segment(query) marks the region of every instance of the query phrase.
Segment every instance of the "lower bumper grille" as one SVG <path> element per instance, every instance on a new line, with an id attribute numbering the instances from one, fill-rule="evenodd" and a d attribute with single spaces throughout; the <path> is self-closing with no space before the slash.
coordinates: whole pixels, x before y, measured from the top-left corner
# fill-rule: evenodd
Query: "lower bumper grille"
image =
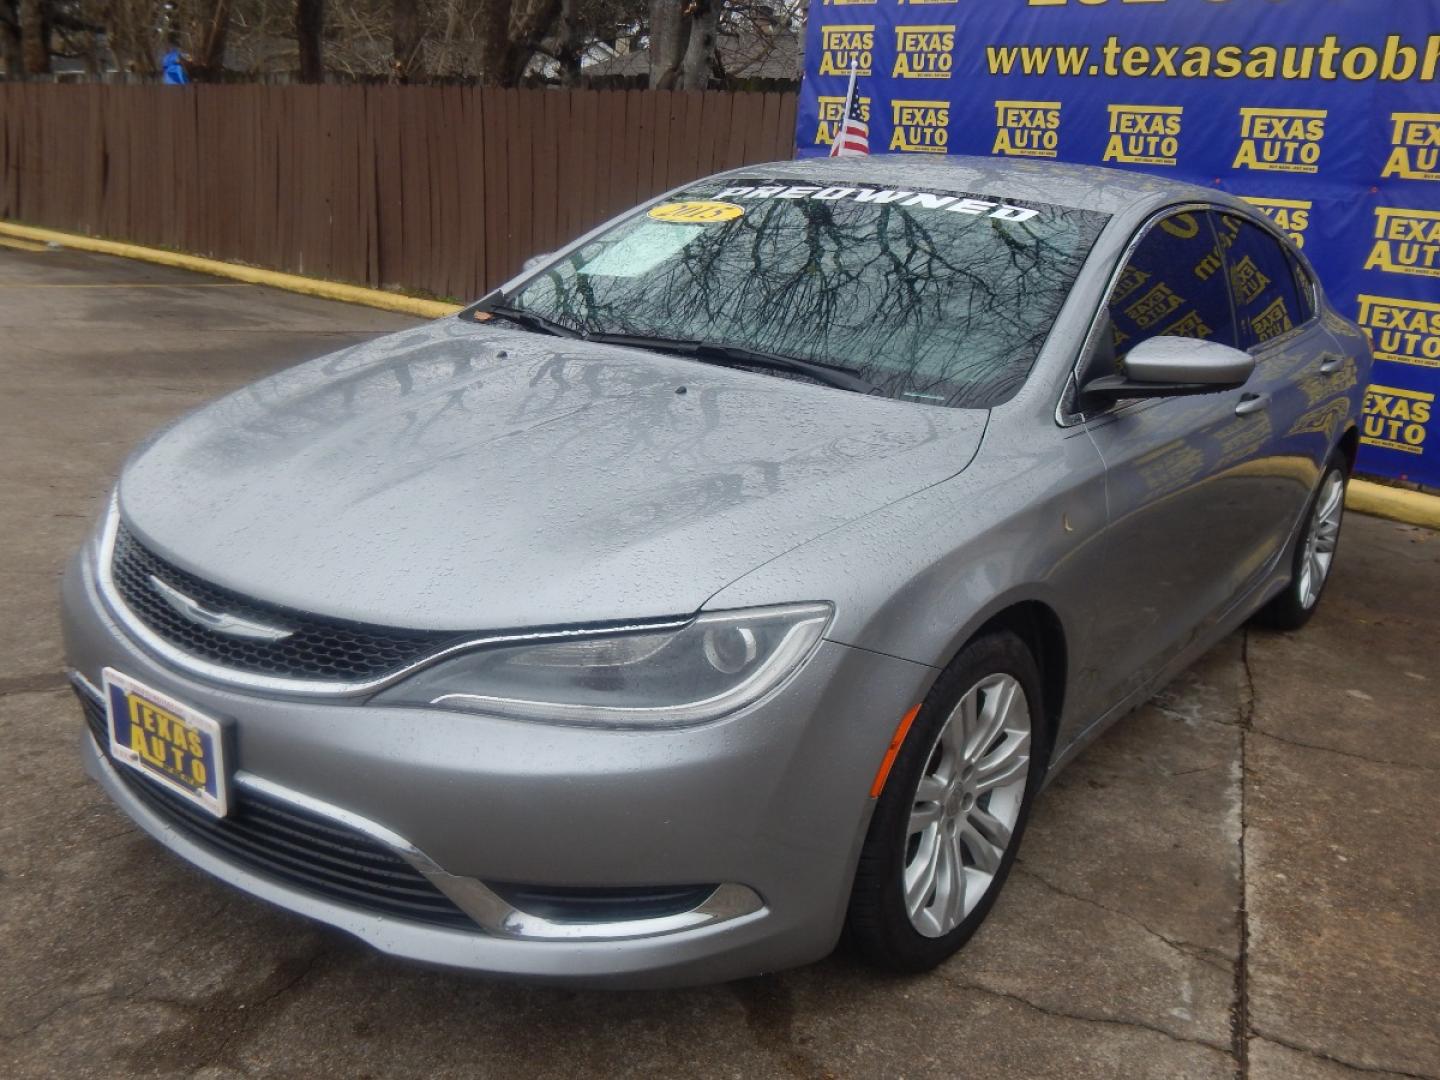
<path id="1" fill-rule="evenodd" d="M 633 887 L 572 887 L 506 884 L 491 884 L 491 888 L 507 902 L 519 910 L 560 923 L 584 923 L 593 924 L 662 918 L 690 911 L 702 904 L 716 889 L 716 885 Z"/>
<path id="2" fill-rule="evenodd" d="M 240 788 L 233 793 L 231 814 L 216 818 L 122 764 L 112 763 L 122 783 L 150 810 L 186 837 L 232 863 L 324 899 L 369 912 L 428 925 L 477 931 L 476 923 L 409 863 L 362 833 L 288 804 Z M 76 687 L 88 725 L 102 753 L 109 759 L 109 742 L 104 704 L 89 692 Z"/>

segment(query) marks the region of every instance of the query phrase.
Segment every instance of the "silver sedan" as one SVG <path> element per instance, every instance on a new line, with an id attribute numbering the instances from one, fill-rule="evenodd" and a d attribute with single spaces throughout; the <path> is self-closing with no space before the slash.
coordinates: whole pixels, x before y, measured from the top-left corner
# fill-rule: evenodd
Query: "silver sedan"
<path id="1" fill-rule="evenodd" d="M 812 961 L 832 950 L 844 929 L 872 963 L 911 972 L 943 962 L 975 932 L 998 897 L 1039 790 L 1092 738 L 1248 618 L 1295 630 L 1313 613 L 1333 564 L 1371 353 L 1360 330 L 1330 307 L 1306 258 L 1247 204 L 1215 192 L 1134 174 L 1050 164 L 875 157 L 776 163 L 690 183 L 548 254 L 464 313 L 283 371 L 183 418 L 133 453 L 97 532 L 70 566 L 62 591 L 71 676 L 89 724 L 82 750 L 91 776 L 163 846 L 242 890 L 350 932 L 399 957 L 530 978 L 647 986 L 727 979 Z"/>

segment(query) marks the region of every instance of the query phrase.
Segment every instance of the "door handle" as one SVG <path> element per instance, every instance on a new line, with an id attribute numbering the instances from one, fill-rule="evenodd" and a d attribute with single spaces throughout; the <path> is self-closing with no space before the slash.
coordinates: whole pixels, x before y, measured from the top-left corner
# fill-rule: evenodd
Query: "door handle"
<path id="1" fill-rule="evenodd" d="M 1331 353 L 1326 353 L 1321 356 L 1321 363 L 1318 370 L 1323 374 L 1334 374 L 1339 372 L 1342 368 L 1346 358 L 1343 356 Z"/>
<path id="2" fill-rule="evenodd" d="M 1260 412 L 1268 408 L 1270 400 L 1270 395 L 1262 393 L 1245 393 L 1234 410 L 1236 416 L 1242 416 Z"/>

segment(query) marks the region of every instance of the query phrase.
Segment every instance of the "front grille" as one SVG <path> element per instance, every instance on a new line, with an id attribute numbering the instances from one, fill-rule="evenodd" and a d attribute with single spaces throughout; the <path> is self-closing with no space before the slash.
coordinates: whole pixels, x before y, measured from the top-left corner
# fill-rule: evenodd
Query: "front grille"
<path id="1" fill-rule="evenodd" d="M 144 547 L 122 523 L 118 525 L 110 571 L 115 589 L 130 611 L 151 631 L 176 648 L 193 656 L 236 671 L 279 677 L 334 682 L 359 682 L 377 678 L 401 669 L 467 637 L 452 633 L 390 628 L 316 616 L 254 600 L 205 581 L 165 561 Z M 153 575 L 206 608 L 292 631 L 284 640 L 268 642 L 223 634 L 185 617 L 165 600 L 150 581 Z"/>
<path id="2" fill-rule="evenodd" d="M 121 763 L 114 763 L 114 771 L 134 796 L 186 838 L 204 846 L 227 861 L 316 896 L 360 910 L 428 925 L 477 931 L 477 925 L 415 868 L 378 842 L 331 820 L 243 788 L 232 789 L 231 809 L 227 817 L 218 819 Z M 104 705 L 89 692 L 76 688 L 87 722 L 102 752 L 109 758 L 109 742 Z"/>

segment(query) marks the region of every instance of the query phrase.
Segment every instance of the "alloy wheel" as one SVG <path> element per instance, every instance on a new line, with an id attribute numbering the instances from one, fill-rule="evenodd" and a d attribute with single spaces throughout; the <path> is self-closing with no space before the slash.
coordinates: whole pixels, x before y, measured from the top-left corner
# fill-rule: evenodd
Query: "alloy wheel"
<path id="1" fill-rule="evenodd" d="M 1028 700 L 1020 683 L 1010 675 L 996 673 L 980 680 L 964 694 L 939 731 L 916 789 L 909 818 L 902 882 L 906 912 L 914 929 L 926 937 L 941 937 L 955 929 L 992 886 L 1020 815 L 1030 766 L 1032 724 Z"/>
<path id="2" fill-rule="evenodd" d="M 1342 474 L 1337 470 L 1332 470 L 1326 476 L 1317 499 L 1306 533 L 1298 580 L 1298 593 L 1302 607 L 1308 611 L 1317 602 L 1332 565 L 1339 535 L 1344 506 L 1344 484 Z"/>

